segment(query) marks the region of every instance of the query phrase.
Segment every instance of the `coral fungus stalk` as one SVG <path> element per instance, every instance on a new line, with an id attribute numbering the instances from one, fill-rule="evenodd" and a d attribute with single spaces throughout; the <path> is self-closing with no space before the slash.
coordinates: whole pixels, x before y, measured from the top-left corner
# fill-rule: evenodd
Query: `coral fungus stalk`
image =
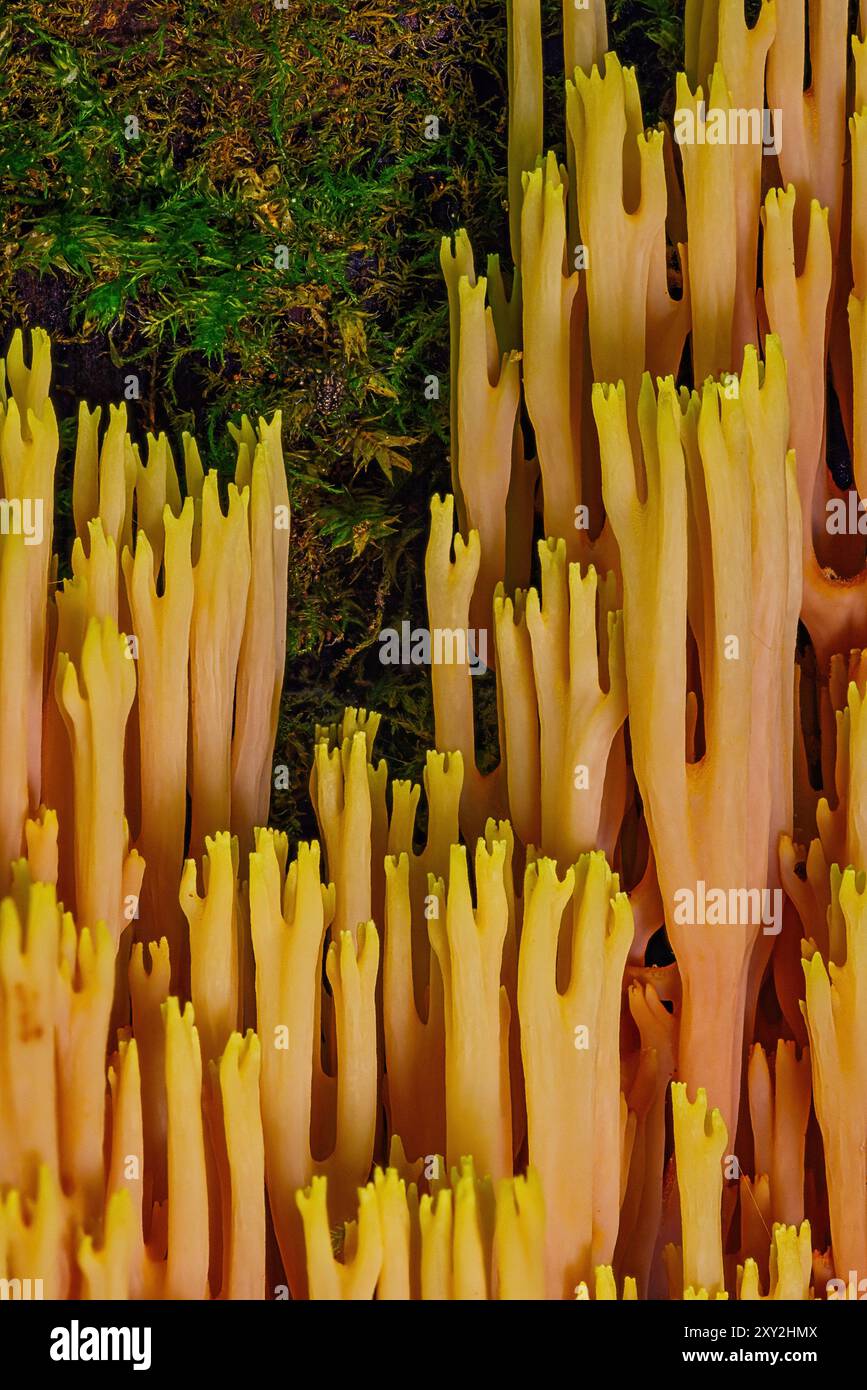
<path id="1" fill-rule="evenodd" d="M 567 1297 L 578 1280 L 589 1276 L 594 1264 L 612 1260 L 617 1231 L 621 1186 L 622 1135 L 618 1053 L 619 1006 L 622 976 L 632 932 L 631 910 L 601 854 L 586 855 L 559 881 L 552 861 L 544 859 L 528 867 L 524 892 L 524 924 L 518 971 L 518 997 L 527 1099 L 529 1160 L 539 1173 L 549 1213 L 546 1228 L 546 1285 L 549 1297 Z M 570 974 L 565 990 L 558 989 L 557 962 L 561 921 L 571 902 Z"/>
<path id="2" fill-rule="evenodd" d="M 786 455 L 788 428 L 785 369 L 777 342 L 769 338 L 764 373 L 749 348 L 736 397 L 708 382 L 701 395 L 679 397 L 671 380 L 661 384 L 658 399 L 645 378 L 639 410 L 647 495 L 638 493 L 629 440 L 625 388 L 594 390 L 594 408 L 601 441 L 605 498 L 623 558 L 626 667 L 634 764 L 654 851 L 668 926 L 684 984 L 680 1072 L 691 1090 L 704 1083 L 732 1129 L 736 1121 L 749 963 L 761 926 L 756 913 L 717 926 L 694 917 L 698 881 L 723 890 L 763 890 L 776 872 L 776 844 L 789 819 L 792 704 L 790 675 L 800 592 L 799 513 L 792 458 Z M 684 749 L 687 733 L 686 619 L 699 648 L 705 753 L 692 761 Z M 769 531 L 763 522 L 771 514 L 781 523 Z M 708 1031 L 707 1017 L 714 1015 L 718 1026 Z"/>

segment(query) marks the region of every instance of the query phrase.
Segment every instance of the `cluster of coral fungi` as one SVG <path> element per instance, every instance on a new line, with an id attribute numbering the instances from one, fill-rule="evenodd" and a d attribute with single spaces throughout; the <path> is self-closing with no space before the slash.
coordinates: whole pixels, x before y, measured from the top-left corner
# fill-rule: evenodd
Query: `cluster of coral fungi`
<path id="1" fill-rule="evenodd" d="M 567 162 L 544 150 L 540 0 L 509 0 L 509 213 L 514 275 L 478 274 L 466 234 L 442 246 L 451 315 L 452 496 L 433 499 L 425 570 L 430 633 L 484 633 L 499 712 L 499 763 L 482 775 L 475 752 L 475 682 L 467 661 L 433 661 L 436 742 L 421 787 L 393 780 L 374 749 L 378 717 L 356 709 L 315 734 L 310 785 L 322 842 L 293 845 L 267 826 L 286 645 L 289 508 L 278 418 L 238 426 L 236 479 L 226 489 L 185 436 L 182 468 L 164 436 L 133 443 L 124 409 L 78 413 L 70 577 L 59 582 L 52 541 L 58 437 L 47 336 L 14 337 L 0 379 L 0 892 L 0 1277 L 37 1280 L 49 1298 L 672 1299 L 855 1297 L 867 1269 L 867 550 L 859 500 L 867 483 L 867 42 L 849 33 L 847 0 L 804 2 L 766 0 L 751 28 L 741 0 L 687 0 L 685 64 L 676 109 L 697 138 L 645 129 L 636 77 L 608 49 L 604 1 L 565 6 Z M 773 139 L 719 139 L 768 110 Z M 834 429 L 852 462 L 846 478 L 825 462 Z"/>

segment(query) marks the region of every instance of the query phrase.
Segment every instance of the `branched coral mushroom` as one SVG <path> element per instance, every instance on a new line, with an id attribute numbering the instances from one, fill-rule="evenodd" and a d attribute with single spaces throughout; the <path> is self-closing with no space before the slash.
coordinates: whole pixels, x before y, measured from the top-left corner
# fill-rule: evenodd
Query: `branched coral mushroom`
<path id="1" fill-rule="evenodd" d="M 315 732 L 309 787 L 322 841 L 295 845 L 266 825 L 286 651 L 289 504 L 279 416 L 235 427 L 236 475 L 222 482 L 185 436 L 181 471 L 165 436 L 132 442 L 124 408 L 79 412 L 68 578 L 55 582 L 54 483 L 59 447 L 47 334 L 14 335 L 0 377 L 0 1278 L 42 1280 L 46 1298 L 790 1300 L 841 1296 L 853 1271 L 867 1278 L 867 544 L 860 492 L 867 483 L 867 15 L 849 41 L 847 0 L 791 0 L 765 0 L 750 27 L 741 0 L 688 0 L 674 121 L 646 132 L 636 76 L 609 51 L 605 3 L 564 4 L 565 162 L 545 148 L 540 0 L 508 0 L 510 277 L 492 256 L 482 277 L 465 231 L 441 247 L 451 318 L 451 496 L 433 496 L 425 573 L 437 747 L 426 754 L 424 844 L 415 830 L 422 788 L 394 779 L 374 751 L 380 718 L 359 708 Z M 500 761 L 477 747 L 478 659 L 497 695 Z M 849 481 L 826 466 L 832 408 L 852 460 Z"/>

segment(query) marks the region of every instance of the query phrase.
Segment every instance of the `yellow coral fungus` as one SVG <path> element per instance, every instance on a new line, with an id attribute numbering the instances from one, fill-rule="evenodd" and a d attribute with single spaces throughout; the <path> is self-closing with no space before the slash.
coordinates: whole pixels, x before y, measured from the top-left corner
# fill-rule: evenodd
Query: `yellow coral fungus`
<path id="1" fill-rule="evenodd" d="M 381 639 L 380 666 L 430 665 L 428 749 L 400 707 L 398 669 L 366 681 L 395 720 L 354 705 L 335 719 L 339 666 L 310 687 L 329 697 L 307 764 L 311 808 L 278 806 L 291 825 L 318 824 L 321 844 L 270 826 L 272 785 L 303 758 L 283 677 L 304 653 L 304 582 L 317 562 L 304 477 L 288 447 L 304 418 L 296 408 L 229 427 L 230 466 L 185 434 L 181 469 L 165 433 L 142 434 L 126 404 L 78 405 L 76 445 L 54 411 L 48 334 L 15 332 L 0 368 L 0 1292 L 68 1300 L 684 1302 L 696 1326 L 719 1304 L 857 1299 L 867 1282 L 867 531 L 860 492 L 867 486 L 867 39 L 862 5 L 847 75 L 847 4 L 764 0 L 750 25 L 741 0 L 686 0 L 682 71 L 658 127 L 646 131 L 638 80 L 607 45 L 622 32 L 620 6 L 563 4 L 565 138 L 551 148 L 540 0 L 509 0 L 506 14 L 510 115 L 506 177 L 511 270 L 493 254 L 482 276 L 465 230 L 441 245 L 450 321 L 450 493 L 433 495 L 424 571 L 428 627 L 375 630 L 396 593 L 412 593 L 413 559 L 354 606 L 370 618 L 355 657 Z"/>

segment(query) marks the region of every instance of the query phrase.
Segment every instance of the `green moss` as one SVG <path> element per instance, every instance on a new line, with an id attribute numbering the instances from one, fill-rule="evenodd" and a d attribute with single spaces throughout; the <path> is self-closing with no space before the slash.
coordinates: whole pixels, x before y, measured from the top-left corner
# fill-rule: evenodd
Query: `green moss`
<path id="1" fill-rule="evenodd" d="M 127 373 L 141 377 L 141 399 L 128 405 L 136 434 L 165 428 L 176 445 L 185 429 L 197 434 L 206 462 L 227 474 L 234 465 L 227 420 L 281 409 L 293 518 L 288 677 L 281 724 L 281 756 L 293 769 L 293 787 L 276 797 L 275 819 L 295 831 L 313 828 L 297 809 L 307 774 L 312 726 L 351 702 L 374 706 L 385 715 L 379 742 L 396 775 L 418 775 L 434 732 L 427 672 L 393 672 L 378 663 L 375 640 L 380 626 L 424 613 L 422 566 L 430 493 L 448 487 L 448 325 L 438 259 L 440 235 L 465 225 L 480 258 L 507 249 L 505 202 L 505 18 L 502 0 L 343 0 L 343 4 L 290 0 L 287 11 L 248 0 L 93 0 L 87 4 L 10 0 L 0 34 L 0 289 L 7 309 L 5 341 L 18 323 L 42 324 L 55 336 L 56 394 L 62 420 L 59 539 L 70 538 L 69 473 L 77 399 L 106 405 L 121 398 Z M 674 5 L 626 5 L 613 6 L 637 46 L 668 73 Z M 562 61 L 555 32 L 559 5 L 545 0 L 550 139 L 560 143 Z M 440 377 L 439 400 L 425 399 L 425 376 Z M 425 117 L 439 117 L 439 139 L 425 140 Z M 642 14 L 656 15 L 642 39 Z"/>

